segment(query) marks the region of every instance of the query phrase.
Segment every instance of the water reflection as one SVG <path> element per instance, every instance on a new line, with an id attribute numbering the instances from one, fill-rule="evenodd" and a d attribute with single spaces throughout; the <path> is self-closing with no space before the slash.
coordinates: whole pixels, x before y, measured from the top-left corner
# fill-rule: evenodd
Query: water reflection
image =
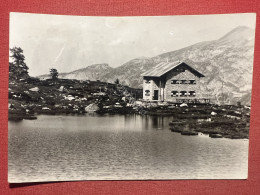
<path id="1" fill-rule="evenodd" d="M 165 128 L 165 127 L 168 128 L 168 124 L 170 120 L 173 117 L 156 116 L 149 116 L 146 115 L 142 116 L 138 116 L 141 117 L 142 123 L 142 129 L 145 130 L 152 130 L 150 129 L 161 130 Z"/>
<path id="2" fill-rule="evenodd" d="M 247 169 L 248 141 L 223 139 L 212 139 L 205 135 L 190 137 L 174 133 L 169 130 L 168 123 L 173 119 L 170 117 L 156 116 L 126 115 L 97 115 L 93 114 L 82 116 L 39 116 L 37 120 L 33 121 L 25 120 L 19 123 L 9 122 L 9 171 L 8 173 L 9 181 L 18 182 L 66 180 L 107 179 L 185 179 L 199 178 L 204 179 L 247 178 Z"/>

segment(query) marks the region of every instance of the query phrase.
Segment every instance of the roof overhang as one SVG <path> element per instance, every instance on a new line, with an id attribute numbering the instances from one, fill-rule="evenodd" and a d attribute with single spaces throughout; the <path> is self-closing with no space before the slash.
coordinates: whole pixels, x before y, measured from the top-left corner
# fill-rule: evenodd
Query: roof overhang
<path id="1" fill-rule="evenodd" d="M 157 65 L 151 70 L 145 72 L 140 76 L 147 77 L 161 77 L 163 76 L 172 70 L 176 69 L 181 66 L 183 66 L 190 71 L 190 72 L 199 77 L 205 77 L 204 75 L 189 65 L 184 62 L 180 62 L 176 63 L 172 62 L 162 62 Z"/>

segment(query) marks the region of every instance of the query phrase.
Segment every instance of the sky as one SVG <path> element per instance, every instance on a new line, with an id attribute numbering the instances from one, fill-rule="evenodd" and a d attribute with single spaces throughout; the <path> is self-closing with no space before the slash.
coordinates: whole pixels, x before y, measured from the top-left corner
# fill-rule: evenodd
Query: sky
<path id="1" fill-rule="evenodd" d="M 12 12 L 10 15 L 10 40 L 9 44 L 10 48 L 15 46 L 20 47 L 24 50 L 25 62 L 29 68 L 29 75 L 36 76 L 49 73 L 49 68 L 55 68 L 60 72 L 68 72 L 94 64 L 107 63 L 112 67 L 117 67 L 133 59 L 141 57 L 153 57 L 163 53 L 176 50 L 203 41 L 209 41 L 218 39 L 230 31 L 238 26 L 247 26 L 255 30 L 256 15 L 254 13 L 209 15 L 162 16 L 143 16 L 121 17 L 81 16 L 50 15 L 44 14 L 16 13 Z"/>

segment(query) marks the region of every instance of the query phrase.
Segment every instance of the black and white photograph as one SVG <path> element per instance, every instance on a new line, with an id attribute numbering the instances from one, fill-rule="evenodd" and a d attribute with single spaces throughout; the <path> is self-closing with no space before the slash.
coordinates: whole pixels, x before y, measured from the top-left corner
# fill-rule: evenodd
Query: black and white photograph
<path id="1" fill-rule="evenodd" d="M 77 16 L 10 12 L 9 58 L 8 121 L 8 183 L 92 180 L 171 180 L 194 179 L 248 179 L 248 160 L 251 101 L 255 35 L 256 13 L 197 15 L 154 16 Z"/>

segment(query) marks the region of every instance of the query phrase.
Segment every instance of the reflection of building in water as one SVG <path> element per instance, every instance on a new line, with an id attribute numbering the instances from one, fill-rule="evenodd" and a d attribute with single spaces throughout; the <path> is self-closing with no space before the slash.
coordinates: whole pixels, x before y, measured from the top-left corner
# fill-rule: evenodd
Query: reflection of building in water
<path id="1" fill-rule="evenodd" d="M 144 115 L 132 114 L 134 115 L 124 115 L 124 120 L 120 127 L 122 128 L 123 127 L 128 130 L 138 131 L 143 130 L 162 129 L 166 128 L 163 126 L 166 126 L 168 130 L 169 117 L 162 116 L 158 116 Z"/>
<path id="2" fill-rule="evenodd" d="M 154 116 L 144 115 L 143 118 L 143 129 L 149 130 L 150 129 L 163 129 L 164 127 L 164 117 L 162 116 Z"/>
<path id="3" fill-rule="evenodd" d="M 154 68 L 142 74 L 143 78 L 143 99 L 146 101 L 166 101 L 179 103 L 183 102 L 192 103 L 204 101 L 203 104 L 210 100 L 202 99 L 200 92 L 200 79 L 205 76 L 187 64 L 183 62 L 161 62 Z"/>
<path id="4" fill-rule="evenodd" d="M 152 123 L 153 127 L 158 127 L 158 122 L 159 124 L 158 118 L 154 117 L 152 117 Z"/>
<path id="5" fill-rule="evenodd" d="M 141 116 L 139 116 L 134 114 L 135 115 L 124 115 L 124 120 L 125 118 L 124 123 L 125 121 L 124 128 L 131 129 L 136 129 L 140 128 L 137 126 L 141 126 L 140 125 L 138 121 L 141 120 L 137 118 Z"/>

